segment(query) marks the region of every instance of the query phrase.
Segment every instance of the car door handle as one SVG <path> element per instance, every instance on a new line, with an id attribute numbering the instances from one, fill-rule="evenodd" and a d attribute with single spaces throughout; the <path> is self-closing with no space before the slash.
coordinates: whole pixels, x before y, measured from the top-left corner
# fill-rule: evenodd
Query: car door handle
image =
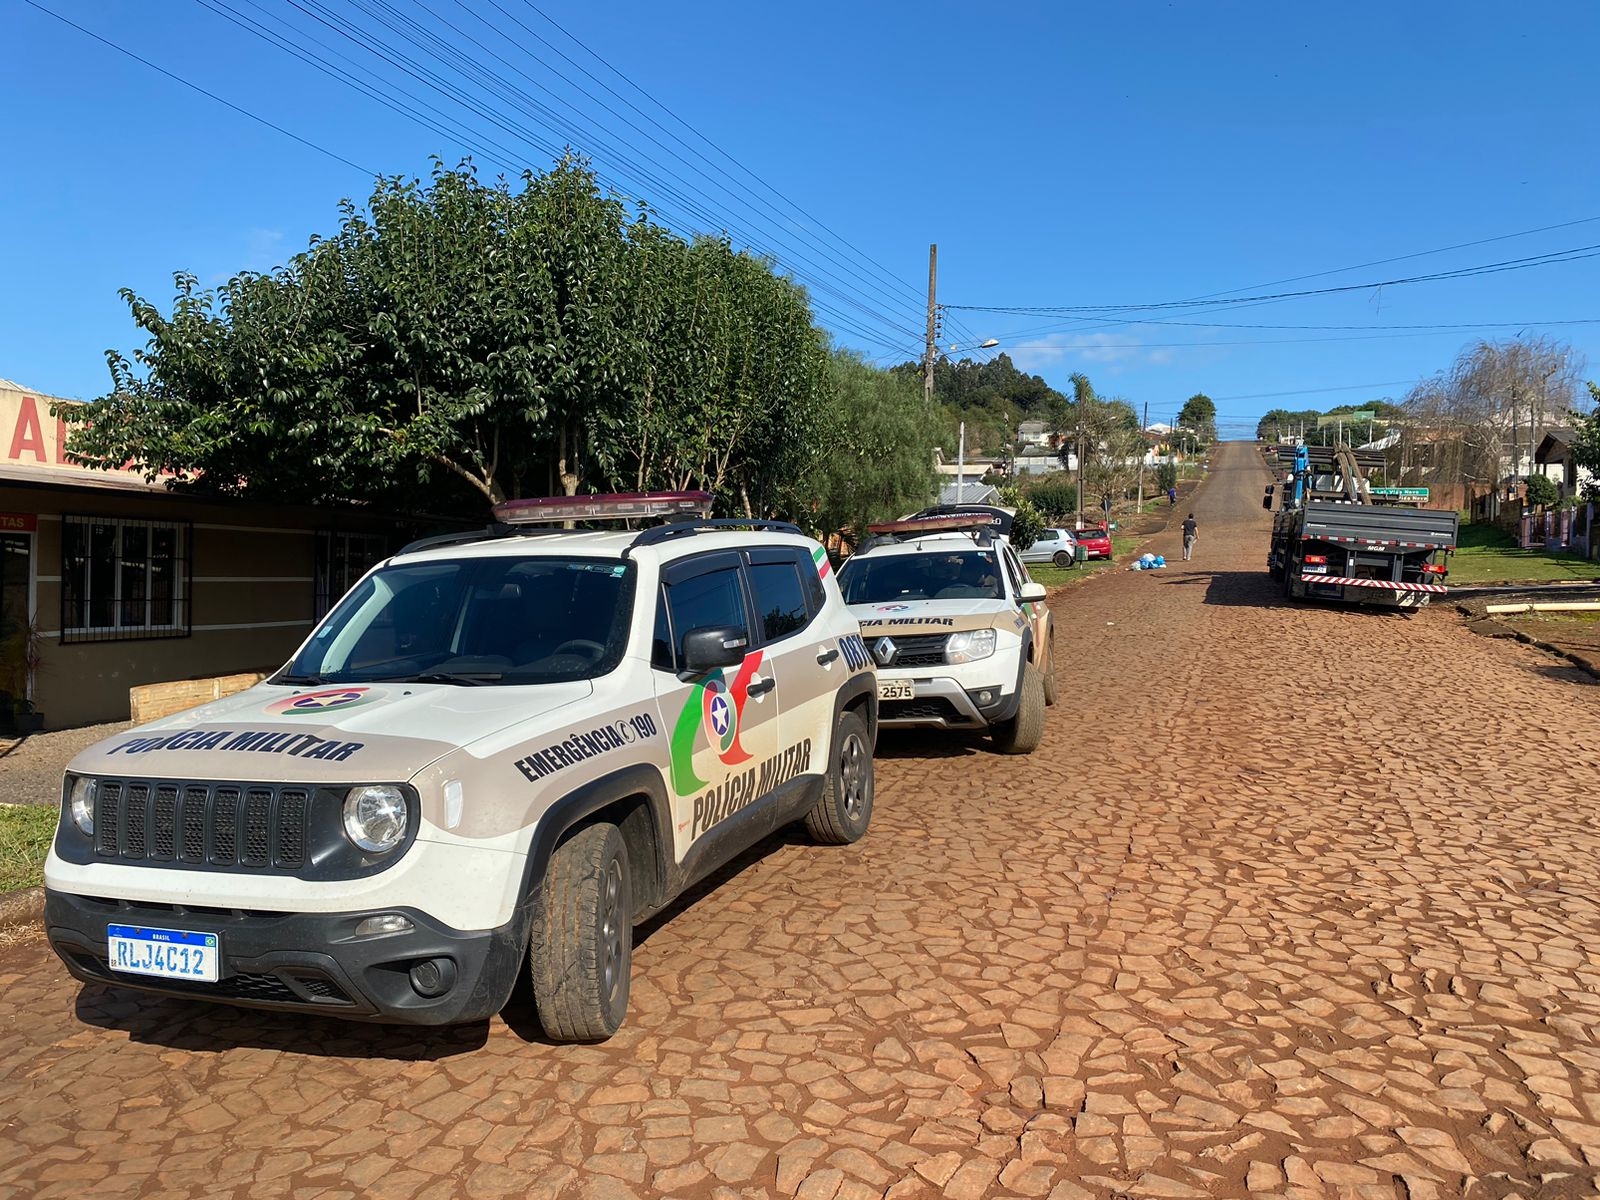
<path id="1" fill-rule="evenodd" d="M 760 680 L 750 683 L 747 688 L 747 696 L 761 696 L 775 688 L 775 680 L 772 676 L 764 680 Z"/>
<path id="2" fill-rule="evenodd" d="M 827 665 L 839 657 L 839 652 L 837 648 L 830 648 L 818 654 L 816 660 L 819 665 Z"/>

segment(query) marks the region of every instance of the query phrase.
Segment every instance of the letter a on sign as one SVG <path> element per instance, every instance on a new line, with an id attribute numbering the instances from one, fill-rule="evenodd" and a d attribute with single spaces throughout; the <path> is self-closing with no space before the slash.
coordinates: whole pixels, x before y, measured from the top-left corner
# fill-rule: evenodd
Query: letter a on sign
<path id="1" fill-rule="evenodd" d="M 32 451 L 35 463 L 48 463 L 46 445 L 35 398 L 30 396 L 24 396 L 20 404 L 7 456 L 10 461 L 21 462 L 23 451 Z"/>

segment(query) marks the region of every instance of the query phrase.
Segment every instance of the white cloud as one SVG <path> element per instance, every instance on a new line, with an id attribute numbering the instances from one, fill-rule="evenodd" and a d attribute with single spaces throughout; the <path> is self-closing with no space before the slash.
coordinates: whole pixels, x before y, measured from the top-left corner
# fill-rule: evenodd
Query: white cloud
<path id="1" fill-rule="evenodd" d="M 1143 364 L 1160 365 L 1171 361 L 1174 356 L 1170 347 L 1147 348 L 1140 345 L 1125 331 L 1082 334 L 1054 334 L 1028 340 L 1003 349 L 1021 370 L 1037 372 L 1048 368 L 1081 363 L 1110 364 L 1116 374 L 1119 367 Z"/>

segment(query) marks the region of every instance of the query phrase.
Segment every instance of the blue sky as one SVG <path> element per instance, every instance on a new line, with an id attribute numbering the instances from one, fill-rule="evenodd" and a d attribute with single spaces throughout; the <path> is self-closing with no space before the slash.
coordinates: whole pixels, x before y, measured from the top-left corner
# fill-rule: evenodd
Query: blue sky
<path id="1" fill-rule="evenodd" d="M 0 8 L 0 43 L 12 48 L 0 87 L 11 166 L 0 186 L 0 375 L 53 394 L 89 397 L 107 389 L 103 351 L 138 344 L 119 287 L 166 303 L 175 269 L 215 282 L 242 268 L 267 269 L 336 224 L 338 198 L 367 193 L 371 172 L 423 174 L 432 154 L 543 166 L 547 148 L 572 141 L 593 154 L 602 173 L 683 228 L 721 227 L 783 259 L 808 281 L 841 341 L 887 359 L 919 353 L 928 243 L 940 244 L 939 298 L 948 305 L 1040 306 L 1120 305 L 1347 284 L 1485 264 L 1600 243 L 1600 220 L 1274 288 L 1256 285 L 1600 215 L 1600 173 L 1589 49 L 1600 42 L 1600 5 L 1354 4 L 1330 7 L 1265 3 L 680 5 L 537 0 L 542 11 L 731 157 L 724 158 L 519 0 L 215 0 L 329 58 L 336 53 L 388 96 L 401 87 L 454 121 L 451 134 L 423 128 L 252 36 L 198 1 L 39 0 L 82 26 L 356 164 L 338 162 L 128 59 L 20 1 Z M 1320 407 L 1398 395 L 1479 336 L 1508 337 L 1524 326 L 1567 340 L 1600 371 L 1600 324 L 1540 325 L 1600 319 L 1599 259 L 1217 311 L 1156 313 L 1160 320 L 1359 328 L 1262 330 L 951 311 L 945 343 L 999 337 L 1017 362 L 1060 386 L 1074 369 L 1166 420 L 1192 391 L 1216 396 L 1225 421 L 1249 419 L 1270 407 Z M 467 107 L 384 63 L 302 9 L 349 20 L 421 63 L 455 97 L 463 85 L 436 54 L 494 73 Z M 378 24 L 372 13 L 393 12 L 412 43 Z M 1474 325 L 1424 333 L 1403 325 Z"/>

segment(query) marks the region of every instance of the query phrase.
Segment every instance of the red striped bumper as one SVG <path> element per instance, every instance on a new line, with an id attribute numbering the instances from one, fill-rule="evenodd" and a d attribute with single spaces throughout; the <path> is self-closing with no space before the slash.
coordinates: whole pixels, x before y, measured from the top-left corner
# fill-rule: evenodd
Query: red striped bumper
<path id="1" fill-rule="evenodd" d="M 1307 583 L 1364 587 L 1407 592 L 1417 592 L 1433 594 L 1447 594 L 1448 588 L 1444 585 L 1388 581 L 1369 579 L 1326 576 L 1314 574 L 1303 574 L 1299 577 L 1302 582 Z"/>

